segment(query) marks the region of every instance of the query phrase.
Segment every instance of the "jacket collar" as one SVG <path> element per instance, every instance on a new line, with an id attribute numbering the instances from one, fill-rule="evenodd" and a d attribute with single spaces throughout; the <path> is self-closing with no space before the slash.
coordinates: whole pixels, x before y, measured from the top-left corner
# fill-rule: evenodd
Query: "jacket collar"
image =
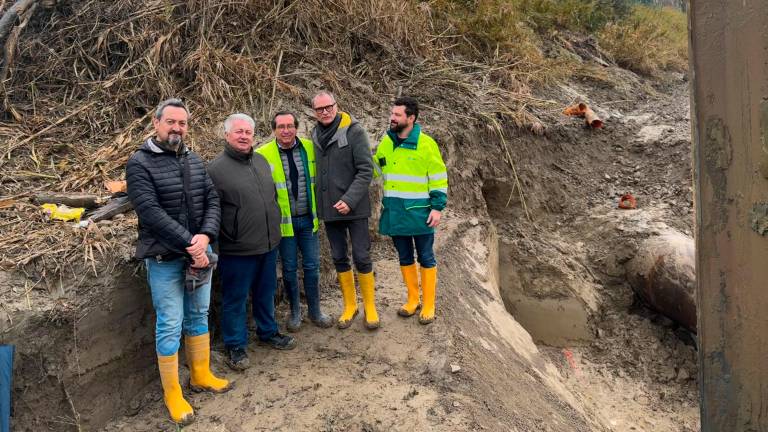
<path id="1" fill-rule="evenodd" d="M 340 140 L 343 135 L 347 133 L 348 128 L 359 122 L 348 113 L 342 111 L 337 115 L 338 125 L 334 133 L 327 141 L 322 137 L 321 128 L 319 123 L 314 127 L 311 134 L 313 142 L 316 144 L 316 148 L 323 154 L 331 144 Z"/>
<path id="2" fill-rule="evenodd" d="M 345 134 L 347 130 L 352 124 L 357 122 L 351 115 L 345 112 L 340 112 L 340 121 L 337 129 L 330 141 L 331 142 L 337 141 L 340 135 Z"/>
<path id="3" fill-rule="evenodd" d="M 399 147 L 416 150 L 417 148 L 418 140 L 420 135 L 421 129 L 420 124 L 414 123 L 413 128 L 406 139 L 399 144 Z M 398 139 L 397 134 L 388 129 L 387 134 L 395 145 L 397 145 Z"/>
<path id="4" fill-rule="evenodd" d="M 275 138 L 275 143 L 280 151 L 287 151 L 295 149 L 300 144 L 300 140 L 298 136 L 296 136 L 293 145 L 287 149 L 283 148 L 280 143 L 279 144 Z"/>
<path id="5" fill-rule="evenodd" d="M 243 153 L 236 150 L 227 143 L 225 141 L 224 148 L 224 153 L 231 158 L 240 161 L 248 161 L 252 158 L 253 152 L 253 146 L 248 153 Z"/>
<path id="6" fill-rule="evenodd" d="M 353 123 L 357 122 L 351 115 L 347 113 L 342 111 L 343 112 L 340 112 L 341 119 L 339 124 L 338 129 L 344 129 L 348 127 Z"/>
<path id="7" fill-rule="evenodd" d="M 159 146 L 156 142 L 154 137 L 150 137 L 144 142 L 140 148 L 140 150 L 155 154 L 169 154 L 180 155 L 189 153 L 189 149 L 183 144 L 181 151 L 177 151 L 167 150 Z"/>

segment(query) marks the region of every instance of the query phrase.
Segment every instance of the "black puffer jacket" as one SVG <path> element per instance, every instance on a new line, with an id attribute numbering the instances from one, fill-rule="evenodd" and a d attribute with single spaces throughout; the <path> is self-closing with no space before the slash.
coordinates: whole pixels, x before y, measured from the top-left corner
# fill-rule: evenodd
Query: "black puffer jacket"
<path id="1" fill-rule="evenodd" d="M 159 255 L 176 254 L 185 254 L 193 235 L 199 233 L 206 234 L 213 243 L 219 233 L 220 217 L 220 206 L 218 196 L 201 158 L 196 154 L 185 148 L 179 153 L 163 150 L 149 139 L 132 156 L 127 163 L 126 174 L 128 194 L 139 219 L 139 235 L 135 256 L 140 259 Z M 185 198 L 183 182 L 183 168 L 185 158 L 189 166 L 189 188 Z"/>

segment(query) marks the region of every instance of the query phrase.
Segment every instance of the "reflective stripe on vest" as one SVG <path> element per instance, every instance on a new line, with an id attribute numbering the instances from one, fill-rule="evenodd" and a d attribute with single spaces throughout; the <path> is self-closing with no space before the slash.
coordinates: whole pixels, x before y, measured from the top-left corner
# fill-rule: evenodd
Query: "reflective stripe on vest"
<path id="1" fill-rule="evenodd" d="M 383 195 L 385 197 L 390 197 L 408 199 L 429 199 L 430 197 L 429 192 L 407 192 L 392 190 L 384 190 Z"/>
<path id="2" fill-rule="evenodd" d="M 430 199 L 429 193 L 435 191 L 447 194 L 448 188 L 448 175 L 437 145 L 431 137 L 421 132 L 415 149 L 399 147 L 395 148 L 391 139 L 387 134 L 383 137 L 378 147 L 374 161 L 376 166 L 381 169 L 384 182 L 384 197 L 389 197 L 407 199 Z M 384 167 L 379 167 L 379 159 L 386 160 Z"/>

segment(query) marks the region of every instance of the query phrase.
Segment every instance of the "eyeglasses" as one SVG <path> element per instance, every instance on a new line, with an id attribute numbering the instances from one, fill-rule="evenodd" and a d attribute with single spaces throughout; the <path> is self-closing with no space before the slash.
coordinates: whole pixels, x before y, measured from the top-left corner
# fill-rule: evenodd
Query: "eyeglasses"
<path id="1" fill-rule="evenodd" d="M 317 114 L 321 114 L 326 111 L 330 113 L 335 105 L 336 105 L 335 101 L 334 103 L 326 106 L 313 108 Z"/>
<path id="2" fill-rule="evenodd" d="M 289 124 L 285 125 L 277 125 L 276 128 L 278 130 L 291 130 L 295 129 L 295 125 L 293 124 Z"/>

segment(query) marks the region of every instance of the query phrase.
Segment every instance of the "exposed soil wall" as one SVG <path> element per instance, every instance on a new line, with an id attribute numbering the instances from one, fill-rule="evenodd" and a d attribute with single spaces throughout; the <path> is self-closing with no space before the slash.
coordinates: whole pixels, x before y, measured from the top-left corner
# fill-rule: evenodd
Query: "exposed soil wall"
<path id="1" fill-rule="evenodd" d="M 62 298 L 49 310 L 18 310 L 5 317 L 0 328 L 0 343 L 15 344 L 16 350 L 13 396 L 14 403 L 12 420 L 15 431 L 34 431 L 47 430 L 62 431 L 99 429 L 116 415 L 122 415 L 138 408 L 127 403 L 156 375 L 153 335 L 154 324 L 149 293 L 142 278 L 132 275 L 133 266 L 129 266 L 122 271 L 92 279 L 87 278 L 78 291 L 94 294 L 87 302 L 78 302 L 76 298 Z"/>

